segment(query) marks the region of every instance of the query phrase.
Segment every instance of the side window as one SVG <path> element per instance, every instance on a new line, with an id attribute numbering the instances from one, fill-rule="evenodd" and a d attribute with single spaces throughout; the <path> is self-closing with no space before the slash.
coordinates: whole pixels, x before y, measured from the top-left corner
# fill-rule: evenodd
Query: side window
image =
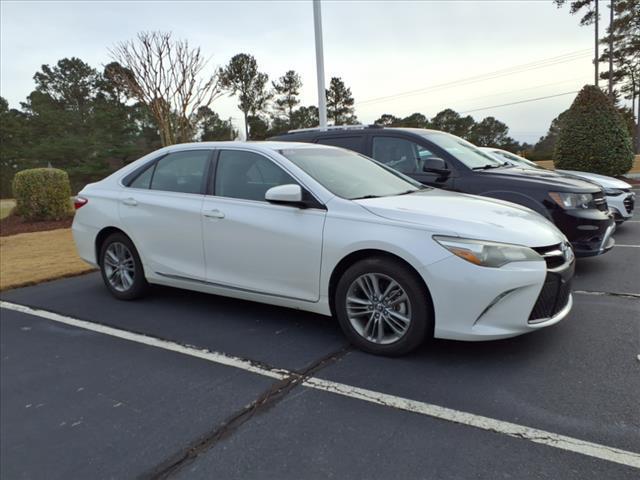
<path id="1" fill-rule="evenodd" d="M 317 141 L 318 144 L 329 145 L 343 148 L 354 151 L 359 153 L 363 153 L 363 137 L 355 136 L 350 136 L 346 137 L 343 136 L 339 137 L 327 137 L 319 138 Z"/>
<path id="2" fill-rule="evenodd" d="M 132 181 L 128 186 L 132 188 L 149 189 L 155 166 L 155 162 L 151 162 L 153 163 L 149 166 Z"/>
<path id="3" fill-rule="evenodd" d="M 422 172 L 424 163 L 427 159 L 434 156 L 432 152 L 415 142 L 401 138 L 384 136 L 373 137 L 373 146 L 372 157 L 388 166 L 401 172 L 410 174 Z"/>
<path id="4" fill-rule="evenodd" d="M 179 152 L 169 154 L 157 162 L 151 181 L 151 190 L 157 190 L 196 194 L 201 193 L 202 182 L 207 169 L 208 162 L 211 152 L 208 150 L 195 150 L 191 151 Z"/>
<path id="5" fill-rule="evenodd" d="M 291 176 L 270 160 L 261 155 L 250 152 L 231 150 L 223 150 L 219 154 L 215 179 L 214 195 L 218 196 L 260 201 L 264 201 L 266 191 L 272 187 L 280 185 L 297 183 Z"/>

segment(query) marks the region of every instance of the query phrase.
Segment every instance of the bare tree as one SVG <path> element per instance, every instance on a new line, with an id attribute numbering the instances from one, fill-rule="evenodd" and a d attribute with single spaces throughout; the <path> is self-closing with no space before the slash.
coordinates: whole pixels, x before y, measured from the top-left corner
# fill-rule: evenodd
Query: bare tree
<path id="1" fill-rule="evenodd" d="M 149 109 L 157 125 L 163 146 L 189 141 L 193 139 L 198 108 L 209 106 L 221 93 L 217 72 L 204 76 L 203 72 L 207 64 L 201 53 L 200 48 L 191 48 L 186 40 L 173 40 L 171 32 L 140 32 L 135 39 L 119 43 L 109 52 L 121 69 L 119 74 L 113 74 L 113 81 L 127 89 L 131 95 Z"/>

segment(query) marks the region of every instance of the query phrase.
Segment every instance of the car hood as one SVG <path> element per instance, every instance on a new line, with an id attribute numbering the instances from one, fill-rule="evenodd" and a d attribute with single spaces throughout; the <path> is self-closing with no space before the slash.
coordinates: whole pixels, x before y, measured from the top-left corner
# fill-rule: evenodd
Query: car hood
<path id="1" fill-rule="evenodd" d="M 467 238 L 517 244 L 535 247 L 553 245 L 566 240 L 565 236 L 550 222 L 539 214 L 529 209 L 509 202 L 471 195 L 455 193 L 437 189 L 404 195 L 358 200 L 356 202 L 373 214 L 387 219 L 420 225 L 435 233 L 461 236 Z"/>
<path id="2" fill-rule="evenodd" d="M 552 191 L 570 192 L 579 193 L 596 193 L 601 190 L 599 186 L 595 185 L 591 182 L 570 175 L 566 175 L 549 170 L 532 168 L 512 167 L 483 170 L 479 170 L 483 176 L 493 177 L 497 180 L 503 179 L 515 182 L 519 181 L 523 183 L 523 187 L 532 187 L 536 186 L 541 189 Z"/>
<path id="3" fill-rule="evenodd" d="M 587 180 L 596 183 L 604 188 L 627 189 L 631 188 L 631 185 L 623 181 L 616 178 L 598 174 L 588 172 L 565 170 L 556 170 L 556 172 L 567 174 L 586 179 Z"/>

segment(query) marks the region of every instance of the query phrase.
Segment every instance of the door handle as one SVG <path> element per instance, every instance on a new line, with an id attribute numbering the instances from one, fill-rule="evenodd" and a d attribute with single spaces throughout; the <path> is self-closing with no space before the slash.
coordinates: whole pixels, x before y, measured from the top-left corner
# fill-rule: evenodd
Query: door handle
<path id="1" fill-rule="evenodd" d="M 138 202 L 133 198 L 130 197 L 125 199 L 121 202 L 125 205 L 130 206 L 137 206 L 138 204 Z"/>
<path id="2" fill-rule="evenodd" d="M 208 218 L 215 218 L 220 219 L 225 218 L 225 217 L 224 213 L 217 209 L 213 209 L 213 210 L 206 211 L 203 215 Z"/>

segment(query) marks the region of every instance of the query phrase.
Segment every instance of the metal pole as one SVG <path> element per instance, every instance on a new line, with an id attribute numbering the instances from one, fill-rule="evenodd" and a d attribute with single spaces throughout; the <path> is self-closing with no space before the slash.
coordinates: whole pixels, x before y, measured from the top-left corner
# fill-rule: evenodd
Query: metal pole
<path id="1" fill-rule="evenodd" d="M 595 0 L 595 57 L 594 61 L 595 71 L 595 83 L 594 81 L 595 86 L 599 86 L 599 72 L 598 70 L 599 64 L 598 39 L 599 35 L 598 29 L 599 21 L 599 17 L 598 0 Z"/>
<path id="2" fill-rule="evenodd" d="M 319 119 L 321 129 L 326 129 L 327 125 L 326 96 L 325 89 L 324 59 L 323 54 L 322 25 L 321 18 L 321 7 L 320 0 L 313 0 L 314 23 L 316 56 L 317 76 L 318 99 Z"/>
<path id="3" fill-rule="evenodd" d="M 613 33 L 614 11 L 614 0 L 610 0 L 610 13 L 609 36 L 609 67 L 608 90 L 608 94 L 610 98 L 613 98 Z"/>

